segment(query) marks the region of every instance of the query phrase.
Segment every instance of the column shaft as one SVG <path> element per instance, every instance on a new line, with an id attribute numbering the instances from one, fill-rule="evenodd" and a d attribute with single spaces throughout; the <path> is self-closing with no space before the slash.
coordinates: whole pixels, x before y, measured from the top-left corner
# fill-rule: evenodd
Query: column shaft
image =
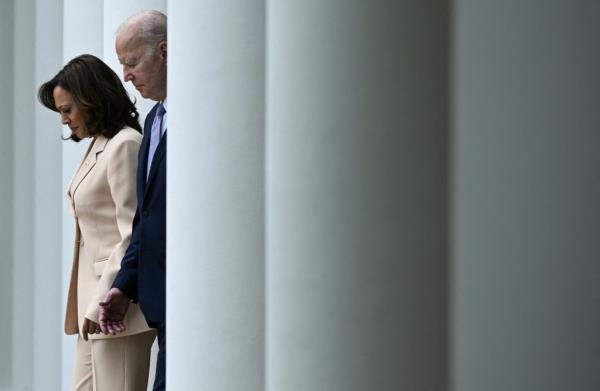
<path id="1" fill-rule="evenodd" d="M 264 391 L 264 207 L 264 44 L 265 8 L 263 0 L 210 1 L 178 0 L 169 3 L 169 115 L 168 146 L 167 303 L 168 335 L 167 389 L 187 390 L 194 384 L 198 389 L 220 391 Z"/>
<path id="2" fill-rule="evenodd" d="M 3 141 L 0 145 L 0 196 L 0 264 L 2 268 L 0 275 L 0 295 L 3 299 L 0 303 L 0 346 L 4 347 L 0 351 L 0 389 L 8 388 L 12 381 L 13 360 L 12 340 L 15 326 L 12 321 L 14 310 L 13 300 L 14 296 L 13 254 L 14 218 L 13 214 L 14 206 L 14 173 L 13 168 L 14 164 L 13 123 L 12 124 L 14 101 L 13 89 L 14 71 L 13 57 L 14 49 L 14 5 L 12 1 L 2 1 L 0 5 L 0 51 L 7 54 L 0 57 L 0 118 L 2 118 L 2 129 L 0 133 Z"/>
<path id="3" fill-rule="evenodd" d="M 33 248 L 33 270 L 30 276 L 33 295 L 33 324 L 31 337 L 33 344 L 33 372 L 26 375 L 33 379 L 33 390 L 59 389 L 61 385 L 61 362 L 60 358 L 64 315 L 61 302 L 61 254 L 61 203 L 65 201 L 62 186 L 61 142 L 57 115 L 39 104 L 36 98 L 37 88 L 55 74 L 62 64 L 62 25 L 63 5 L 62 0 L 36 0 L 32 28 L 34 32 L 34 51 L 32 83 L 16 86 L 28 92 L 27 98 L 33 106 L 33 112 L 26 113 L 34 118 L 33 137 L 27 140 L 31 148 L 29 157 L 33 162 L 33 203 L 26 206 L 33 211 L 33 225 L 24 238 L 27 245 Z M 20 122 L 21 117 L 16 117 L 15 130 L 18 134 L 23 128 Z M 17 155 L 19 159 L 25 159 L 24 155 Z M 18 286 L 19 291 L 27 286 Z"/>
<path id="4" fill-rule="evenodd" d="M 597 108 L 600 101 L 600 54 L 598 47 L 600 3 L 587 1 L 549 1 L 508 2 L 461 0 L 455 2 L 453 98 L 453 231 L 453 350 L 452 357 L 453 389 L 457 391 L 529 391 L 533 390 L 556 391 L 568 390 L 589 391 L 600 389 L 599 357 L 600 353 L 600 264 L 598 260 L 600 223 L 600 184 L 598 172 L 600 165 L 600 112 Z"/>
<path id="5" fill-rule="evenodd" d="M 268 72 L 267 161 L 267 390 L 274 391 L 444 390 L 446 385 L 446 293 L 447 261 L 446 247 L 447 145 L 448 1 L 328 1 L 310 0 L 301 2 L 270 2 L 268 9 Z"/>

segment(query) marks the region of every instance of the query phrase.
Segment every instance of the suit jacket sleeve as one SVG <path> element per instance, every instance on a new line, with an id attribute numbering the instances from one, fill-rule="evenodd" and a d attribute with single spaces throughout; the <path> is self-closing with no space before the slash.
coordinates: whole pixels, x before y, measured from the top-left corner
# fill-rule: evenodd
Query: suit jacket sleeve
<path id="1" fill-rule="evenodd" d="M 137 168 L 137 158 L 139 147 L 139 140 L 128 138 L 119 142 L 107 157 L 108 161 L 107 168 L 107 179 L 111 196 L 115 206 L 116 221 L 120 235 L 120 240 L 113 249 L 107 261 L 96 287 L 93 299 L 88 305 L 85 317 L 98 323 L 99 309 L 99 304 L 112 285 L 115 278 L 121 267 L 121 262 L 130 244 L 132 229 L 132 221 L 137 208 L 136 189 L 135 179 Z"/>
<path id="2" fill-rule="evenodd" d="M 137 204 L 134 219 L 133 217 L 131 240 L 127 249 L 122 259 L 121 267 L 112 284 L 112 287 L 120 289 L 123 292 L 134 302 L 138 302 L 138 272 L 139 254 L 141 230 L 139 225 L 140 215 L 139 205 Z M 136 178 L 137 171 L 133 174 L 132 178 Z M 139 156 L 136 154 L 137 160 L 139 164 Z"/>
<path id="3" fill-rule="evenodd" d="M 122 260 L 121 268 L 114 280 L 112 286 L 121 290 L 134 302 L 138 302 L 137 287 L 137 279 L 139 256 L 140 233 L 139 224 L 139 208 L 135 214 L 133 222 L 131 241 Z"/>
<path id="4" fill-rule="evenodd" d="M 140 210 L 138 203 L 132 226 L 132 238 L 129 246 L 122 260 L 121 268 L 114 281 L 112 287 L 118 288 L 128 296 L 133 302 L 138 302 L 138 271 L 140 247 L 141 243 Z M 158 102 L 150 111 L 146 117 L 144 127 L 144 138 L 149 137 L 152 122 L 154 118 L 158 104 Z M 138 165 L 141 161 L 141 155 L 143 147 L 141 146 L 138 157 Z M 145 143 L 142 140 L 142 145 Z"/>

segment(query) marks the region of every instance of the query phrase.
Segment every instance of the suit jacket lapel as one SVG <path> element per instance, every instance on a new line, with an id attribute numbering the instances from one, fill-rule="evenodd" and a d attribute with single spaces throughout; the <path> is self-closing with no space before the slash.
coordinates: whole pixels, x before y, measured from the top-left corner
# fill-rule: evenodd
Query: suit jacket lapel
<path id="1" fill-rule="evenodd" d="M 150 186 L 155 175 L 158 167 L 162 160 L 163 160 L 166 153 L 167 133 L 165 132 L 158 145 L 153 158 L 151 165 L 149 174 L 147 179 L 146 188 Z"/>
<path id="2" fill-rule="evenodd" d="M 149 113 L 146 119 L 144 129 L 144 135 L 140 149 L 141 154 L 139 160 L 137 181 L 138 179 L 138 202 L 141 206 L 156 174 L 159 165 L 165 157 L 166 153 L 167 134 L 165 133 L 159 142 L 159 143 L 153 157 L 149 174 L 147 169 L 149 148 L 150 144 L 151 129 L 157 109 L 158 102 Z"/>
<path id="3" fill-rule="evenodd" d="M 142 201 L 145 193 L 146 185 L 146 171 L 148 156 L 150 136 L 149 131 L 145 131 L 143 137 L 139 152 L 137 176 L 138 204 Z"/>
<path id="4" fill-rule="evenodd" d="M 108 141 L 109 140 L 102 136 L 97 136 L 90 146 L 86 155 L 75 175 L 70 185 L 68 194 L 71 199 L 71 204 L 74 196 L 75 192 L 81 183 L 89 173 L 95 165 L 97 161 L 97 154 L 101 153 L 104 149 Z"/>
<path id="5" fill-rule="evenodd" d="M 148 114 L 144 126 L 144 130 L 142 142 L 140 147 L 138 163 L 137 178 L 138 203 L 141 208 L 146 192 L 147 182 L 146 178 L 148 157 L 152 124 L 155 116 L 158 103 L 157 103 Z"/>

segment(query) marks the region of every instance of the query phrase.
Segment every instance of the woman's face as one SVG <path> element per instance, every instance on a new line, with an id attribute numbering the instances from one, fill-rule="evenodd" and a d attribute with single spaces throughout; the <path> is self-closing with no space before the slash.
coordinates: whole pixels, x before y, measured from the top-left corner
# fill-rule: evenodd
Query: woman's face
<path id="1" fill-rule="evenodd" d="M 79 140 L 89 136 L 88 130 L 86 125 L 87 113 L 79 107 L 73 99 L 72 94 L 58 85 L 53 91 L 53 95 L 56 108 L 61 116 L 61 120 L 62 124 L 67 125 L 71 130 L 72 134 L 76 136 Z"/>

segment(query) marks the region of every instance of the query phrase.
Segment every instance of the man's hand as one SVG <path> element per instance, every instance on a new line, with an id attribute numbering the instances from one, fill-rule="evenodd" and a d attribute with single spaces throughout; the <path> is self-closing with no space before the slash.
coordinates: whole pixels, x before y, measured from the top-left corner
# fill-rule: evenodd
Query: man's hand
<path id="1" fill-rule="evenodd" d="M 84 318 L 84 322 L 82 328 L 82 336 L 85 341 L 89 340 L 88 339 L 88 334 L 93 334 L 100 333 L 101 330 L 99 324 L 87 318 Z"/>
<path id="2" fill-rule="evenodd" d="M 101 331 L 105 334 L 110 334 L 115 335 L 122 332 L 126 329 L 125 325 L 123 321 L 128 309 L 130 300 L 119 288 L 111 288 L 100 303 L 100 310 L 99 319 Z"/>

